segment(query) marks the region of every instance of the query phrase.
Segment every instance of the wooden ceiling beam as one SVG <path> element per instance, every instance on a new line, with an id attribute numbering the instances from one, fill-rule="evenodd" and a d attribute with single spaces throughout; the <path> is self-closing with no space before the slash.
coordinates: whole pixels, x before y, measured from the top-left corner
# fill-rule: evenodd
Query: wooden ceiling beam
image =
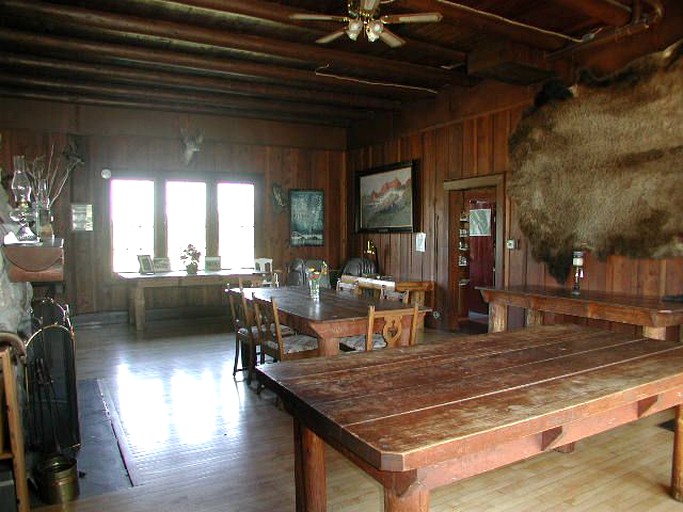
<path id="1" fill-rule="evenodd" d="M 608 25 L 617 27 L 627 25 L 631 20 L 632 12 L 631 8 L 618 2 L 602 0 L 553 0 L 554 3 L 561 5 L 569 9 L 582 13 L 598 20 Z"/>
<path id="2" fill-rule="evenodd" d="M 398 62 L 367 55 L 361 57 L 341 51 L 290 42 L 283 44 L 263 37 L 241 34 L 165 21 L 157 20 L 153 23 L 138 17 L 108 13 L 75 7 L 47 4 L 33 0 L 3 0 L 4 15 L 18 15 L 33 18 L 42 18 L 46 23 L 63 22 L 134 34 L 159 38 L 160 42 L 176 39 L 214 46 L 221 48 L 298 60 L 303 63 L 314 61 L 319 65 L 337 65 L 357 70 L 362 77 L 388 81 L 396 80 L 416 86 L 439 88 L 445 85 L 471 85 L 475 83 L 471 78 L 441 69 L 403 62 Z"/>
<path id="3" fill-rule="evenodd" d="M 399 102 L 385 99 L 335 92 L 320 91 L 276 85 L 241 82 L 222 78 L 199 76 L 191 76 L 161 71 L 151 71 L 128 67 L 83 63 L 72 61 L 6 54 L 0 54 L 0 64 L 9 67 L 19 68 L 25 72 L 55 75 L 76 75 L 100 81 L 116 81 L 132 84 L 145 83 L 149 86 L 181 87 L 185 90 L 200 90 L 240 96 L 259 97 L 273 97 L 287 101 L 306 101 L 310 103 L 332 104 L 358 108 L 386 110 L 399 110 L 400 106 Z"/>
<path id="4" fill-rule="evenodd" d="M 213 93 L 181 92 L 171 92 L 151 87 L 147 89 L 139 87 L 116 86 L 97 83 L 86 84 L 76 80 L 60 80 L 53 78 L 42 78 L 22 76 L 5 72 L 0 72 L 0 85 L 12 87 L 39 89 L 45 92 L 54 92 L 58 94 L 74 94 L 83 96 L 121 98 L 152 103 L 157 102 L 184 105 L 191 105 L 195 104 L 232 109 L 286 113 L 291 115 L 295 114 L 335 116 L 340 119 L 353 120 L 366 119 L 372 115 L 371 111 L 359 109 L 338 107 L 326 105 L 311 105 L 303 103 L 283 102 L 268 100 L 246 98 Z"/>
<path id="5" fill-rule="evenodd" d="M 105 107 L 130 108 L 171 112 L 189 113 L 215 115 L 219 114 L 245 118 L 266 119 L 303 123 L 310 123 L 334 126 L 345 127 L 349 125 L 348 120 L 334 117 L 298 114 L 294 115 L 275 112 L 261 112 L 257 114 L 250 110 L 243 110 L 218 106 L 192 105 L 158 102 L 147 102 L 140 100 L 117 98 L 98 98 L 70 93 L 46 93 L 33 90 L 19 89 L 4 87 L 0 84 L 0 96 L 45 101 L 54 101 L 72 104 L 99 106 Z"/>
<path id="6" fill-rule="evenodd" d="M 237 17 L 252 19 L 261 24 L 275 25 L 304 33 L 314 34 L 316 39 L 330 32 L 332 28 L 337 28 L 338 24 L 327 22 L 303 21 L 290 19 L 291 14 L 314 13 L 303 9 L 290 7 L 286 5 L 256 0 L 175 0 L 170 3 L 164 0 L 146 0 L 143 4 L 138 0 L 100 0 L 97 4 L 103 8 L 113 4 L 118 7 L 125 6 L 127 12 L 145 15 L 146 11 L 142 7 L 151 7 L 156 12 L 166 12 L 170 14 L 192 15 L 201 18 L 205 18 L 209 21 L 215 18 L 231 20 Z M 467 57 L 467 53 L 453 49 L 426 43 L 413 39 L 404 37 L 405 42 L 415 51 L 426 53 L 443 59 L 446 64 L 455 64 L 465 62 Z M 345 14 L 346 10 L 344 3 L 340 2 L 339 15 Z"/>
<path id="7" fill-rule="evenodd" d="M 175 0 L 173 3 L 207 10 L 244 16 L 260 20 L 265 20 L 289 27 L 295 27 L 316 34 L 316 38 L 330 32 L 330 27 L 338 27 L 328 22 L 317 22 L 294 20 L 290 19 L 291 14 L 306 13 L 315 13 L 298 8 L 294 8 L 281 4 L 251 0 L 247 2 L 243 0 Z M 466 61 L 468 55 L 464 52 L 427 43 L 404 37 L 406 44 L 416 51 L 442 57 L 450 64 L 462 63 Z M 341 1 L 339 15 L 346 14 L 346 6 Z M 164 3 L 160 0 L 152 0 L 155 5 Z M 128 4 L 133 0 L 127 0 Z"/>
<path id="8" fill-rule="evenodd" d="M 310 71 L 222 58 L 189 54 L 165 50 L 140 48 L 100 42 L 94 42 L 43 35 L 32 34 L 0 27 L 0 42 L 8 49 L 20 48 L 47 55 L 61 56 L 65 55 L 97 63 L 142 64 L 149 68 L 172 67 L 184 72 L 197 72 L 210 73 L 214 76 L 230 77 L 248 81 L 257 78 L 281 84 L 297 84 L 303 87 L 307 86 L 322 87 L 332 91 L 336 90 L 351 92 L 355 94 L 368 94 L 403 100 L 432 97 L 435 95 L 415 89 L 391 87 L 376 85 L 344 82 L 338 79 L 317 75 Z"/>
<path id="9" fill-rule="evenodd" d="M 503 37 L 540 49 L 548 51 L 558 50 L 566 45 L 567 41 L 560 36 L 534 30 L 475 13 L 476 9 L 460 5 L 457 1 L 443 0 L 402 0 L 402 7 L 417 11 L 437 11 L 443 15 L 444 20 L 465 25 L 475 30 Z"/>

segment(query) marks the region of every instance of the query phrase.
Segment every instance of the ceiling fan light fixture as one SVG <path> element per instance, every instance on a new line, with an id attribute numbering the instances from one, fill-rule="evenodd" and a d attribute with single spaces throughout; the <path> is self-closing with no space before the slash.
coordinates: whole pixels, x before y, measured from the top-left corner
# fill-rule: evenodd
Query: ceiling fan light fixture
<path id="1" fill-rule="evenodd" d="M 349 21 L 346 31 L 346 33 L 351 40 L 356 40 L 363 29 L 363 22 L 359 19 L 353 19 Z"/>
<path id="2" fill-rule="evenodd" d="M 369 41 L 373 42 L 379 39 L 380 35 L 383 31 L 383 23 L 379 20 L 372 20 L 367 23 L 366 28 L 366 35 Z"/>

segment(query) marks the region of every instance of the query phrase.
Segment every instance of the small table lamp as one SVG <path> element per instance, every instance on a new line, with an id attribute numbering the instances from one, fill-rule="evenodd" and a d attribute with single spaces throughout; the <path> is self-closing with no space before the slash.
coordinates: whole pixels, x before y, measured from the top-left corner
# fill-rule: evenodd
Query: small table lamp
<path id="1" fill-rule="evenodd" d="M 574 268 L 574 281 L 572 289 L 571 294 L 576 296 L 580 295 L 580 280 L 584 278 L 584 251 L 573 251 L 572 264 Z"/>

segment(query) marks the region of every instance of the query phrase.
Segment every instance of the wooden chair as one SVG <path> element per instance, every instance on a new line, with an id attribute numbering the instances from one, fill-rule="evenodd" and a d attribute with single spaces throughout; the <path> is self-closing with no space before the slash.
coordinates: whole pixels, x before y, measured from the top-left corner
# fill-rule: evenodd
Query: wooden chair
<path id="1" fill-rule="evenodd" d="M 264 273 L 264 275 L 260 286 L 268 287 L 275 286 L 275 275 L 273 268 L 273 258 L 256 258 L 254 261 L 254 268 L 256 272 L 260 272 Z"/>
<path id="2" fill-rule="evenodd" d="M 280 361 L 319 356 L 318 342 L 316 338 L 299 334 L 293 334 L 289 336 L 283 335 L 278 313 L 276 300 L 266 301 L 262 299 L 254 298 L 253 300 L 261 351 L 260 364 L 265 363 L 265 357 L 269 356 L 275 361 Z"/>
<path id="3" fill-rule="evenodd" d="M 403 318 L 410 318 L 410 329 L 408 345 L 415 345 L 416 339 L 418 318 L 418 305 L 409 308 L 394 310 L 376 311 L 375 306 L 371 304 L 368 309 L 368 317 L 367 332 L 365 336 L 353 336 L 341 339 L 340 343 L 345 349 L 359 351 L 393 347 L 397 345 L 404 331 Z"/>
<path id="4" fill-rule="evenodd" d="M 232 289 L 228 290 L 228 294 L 233 322 L 236 342 L 235 347 L 235 356 L 233 370 L 233 378 L 238 371 L 247 371 L 247 384 L 251 383 L 254 368 L 256 363 L 257 351 L 259 347 L 259 339 L 257 327 L 254 320 L 252 308 L 249 307 L 245 296 L 241 288 L 237 290 Z M 238 360 L 241 352 L 242 358 L 242 367 L 238 369 Z"/>
<path id="5" fill-rule="evenodd" d="M 338 280 L 336 284 L 336 292 L 341 293 L 347 293 L 352 294 L 358 296 L 360 295 L 360 290 L 356 283 L 348 283 Z"/>
<path id="6" fill-rule="evenodd" d="M 409 304 L 409 292 L 408 290 L 401 292 L 390 290 L 383 286 L 380 292 L 380 300 L 387 300 L 396 302 L 400 302 L 404 304 Z"/>

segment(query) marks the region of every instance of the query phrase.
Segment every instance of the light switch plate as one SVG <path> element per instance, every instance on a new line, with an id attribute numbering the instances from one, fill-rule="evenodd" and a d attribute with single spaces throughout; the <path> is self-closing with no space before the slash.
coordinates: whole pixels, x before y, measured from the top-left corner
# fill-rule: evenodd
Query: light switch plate
<path id="1" fill-rule="evenodd" d="M 425 252 L 426 250 L 426 233 L 422 232 L 417 232 L 416 235 L 415 244 L 416 242 L 416 251 L 419 252 Z"/>

